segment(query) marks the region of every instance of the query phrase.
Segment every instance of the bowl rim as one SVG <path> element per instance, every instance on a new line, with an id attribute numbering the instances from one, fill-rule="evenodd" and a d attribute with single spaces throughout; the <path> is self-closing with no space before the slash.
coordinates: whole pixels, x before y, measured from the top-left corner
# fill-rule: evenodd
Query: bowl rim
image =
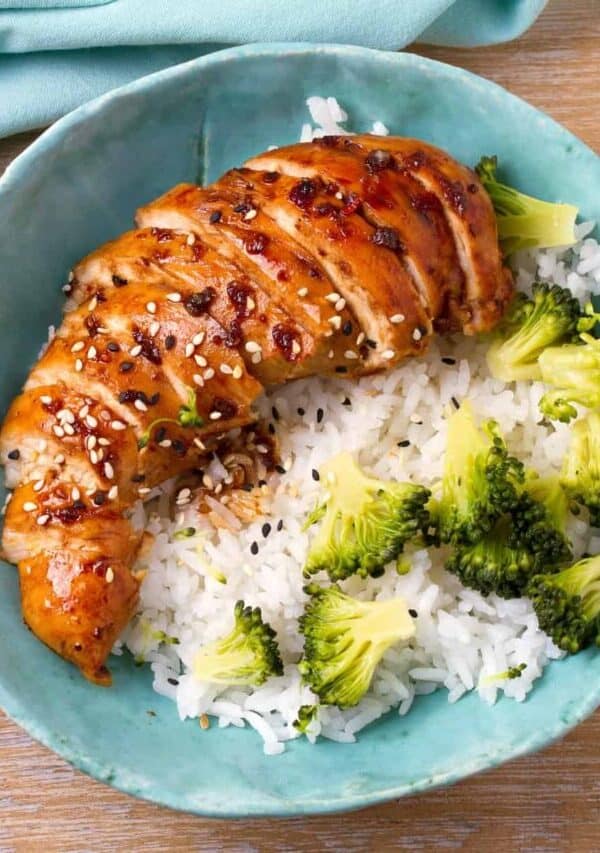
<path id="1" fill-rule="evenodd" d="M 281 817 L 339 812 L 362 808 L 450 784 L 546 746 L 566 734 L 600 705 L 600 684 L 588 686 L 588 691 L 570 711 L 568 719 L 563 718 L 542 729 L 536 729 L 517 744 L 506 745 L 478 757 L 466 765 L 456 766 L 441 774 L 366 792 L 342 795 L 316 801 L 306 800 L 298 802 L 263 800 L 262 805 L 254 802 L 245 809 L 242 805 L 204 808 L 193 801 L 183 802 L 180 795 L 172 793 L 152 780 L 141 789 L 136 778 L 114 766 L 109 766 L 89 753 L 83 753 L 47 728 L 42 721 L 31 718 L 19 697 L 0 680 L 0 708 L 32 737 L 78 769 L 98 780 L 106 782 L 119 791 L 177 810 L 215 818 Z M 358 46 L 330 43 L 292 42 L 265 42 L 226 48 L 150 74 L 105 93 L 70 112 L 42 132 L 39 137 L 12 161 L 0 177 L 0 196 L 18 187 L 21 177 L 32 169 L 47 149 L 66 139 L 72 129 L 83 124 L 108 104 L 150 90 L 159 82 L 179 78 L 214 65 L 263 56 L 289 56 L 295 54 L 335 55 L 344 58 L 363 58 L 385 63 L 399 72 L 405 65 L 442 75 L 453 81 L 484 93 L 488 97 L 507 99 L 564 141 L 600 160 L 589 146 L 545 113 L 492 81 L 461 68 L 407 52 L 381 51 Z"/>

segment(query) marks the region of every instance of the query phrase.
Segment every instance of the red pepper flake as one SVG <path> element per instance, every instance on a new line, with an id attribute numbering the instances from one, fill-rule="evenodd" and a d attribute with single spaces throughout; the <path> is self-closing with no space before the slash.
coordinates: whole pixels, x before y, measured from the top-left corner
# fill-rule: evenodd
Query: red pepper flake
<path id="1" fill-rule="evenodd" d="M 252 297 L 254 290 L 249 286 L 232 280 L 227 286 L 227 294 L 234 307 L 237 319 L 245 319 L 248 315 L 248 299 Z"/>
<path id="2" fill-rule="evenodd" d="M 172 231 L 169 229 L 154 227 L 151 228 L 151 233 L 156 239 L 158 243 L 169 241 L 172 239 Z"/>
<path id="3" fill-rule="evenodd" d="M 375 174 L 384 170 L 394 168 L 396 164 L 393 156 L 390 151 L 383 149 L 375 149 L 369 153 L 365 161 L 366 170 L 371 174 Z"/>
<path id="4" fill-rule="evenodd" d="M 98 334 L 98 330 L 102 325 L 98 317 L 94 314 L 89 314 L 85 317 L 84 324 L 88 331 L 89 336 L 93 338 Z"/>
<path id="5" fill-rule="evenodd" d="M 186 310 L 191 316 L 197 317 L 206 314 L 216 295 L 216 291 L 211 287 L 206 287 L 201 291 L 188 295 L 185 299 L 183 303 Z"/>
<path id="6" fill-rule="evenodd" d="M 348 197 L 344 206 L 341 210 L 341 214 L 347 216 L 351 215 L 357 212 L 360 208 L 362 203 L 360 198 L 355 192 L 351 192 Z"/>
<path id="7" fill-rule="evenodd" d="M 261 233 L 253 232 L 245 241 L 244 245 L 247 253 L 251 255 L 262 254 L 265 250 L 268 244 L 268 237 Z"/>
<path id="8" fill-rule="evenodd" d="M 162 362 L 160 351 L 154 339 L 147 337 L 142 330 L 136 327 L 133 328 L 132 333 L 133 338 L 137 344 L 141 346 L 141 355 L 153 364 L 160 365 Z"/>
<path id="9" fill-rule="evenodd" d="M 286 324 L 276 324 L 272 330 L 272 337 L 275 344 L 287 361 L 292 362 L 297 361 L 301 351 L 298 333 L 294 328 Z"/>
<path id="10" fill-rule="evenodd" d="M 289 194 L 289 197 L 292 202 L 302 209 L 305 209 L 311 206 L 317 193 L 317 185 L 315 181 L 305 178 L 307 179 L 303 179 L 293 186 Z"/>
<path id="11" fill-rule="evenodd" d="M 379 227 L 381 228 L 376 228 L 370 239 L 375 245 L 389 249 L 395 252 L 399 252 L 404 251 L 404 247 L 401 241 L 398 233 L 396 229 L 385 227 Z"/>
<path id="12" fill-rule="evenodd" d="M 211 410 L 220 412 L 224 419 L 228 419 L 232 418 L 237 414 L 238 408 L 237 404 L 234 401 L 218 396 L 213 399 Z"/>

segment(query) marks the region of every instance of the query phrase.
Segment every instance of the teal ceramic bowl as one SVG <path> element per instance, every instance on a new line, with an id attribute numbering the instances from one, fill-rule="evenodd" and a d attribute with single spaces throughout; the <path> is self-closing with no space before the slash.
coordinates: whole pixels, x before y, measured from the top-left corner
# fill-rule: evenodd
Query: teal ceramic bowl
<path id="1" fill-rule="evenodd" d="M 23 381 L 50 324 L 59 321 L 65 272 L 84 253 L 130 226 L 135 208 L 181 180 L 210 179 L 270 144 L 295 142 L 306 115 L 304 99 L 313 94 L 334 95 L 347 108 L 355 129 L 366 129 L 379 118 L 395 133 L 420 137 L 443 147 L 468 164 L 485 153 L 498 153 L 510 180 L 526 191 L 579 204 L 584 217 L 600 220 L 600 160 L 568 132 L 504 90 L 468 73 L 411 55 L 384 53 L 349 47 L 302 45 L 261 45 L 228 50 L 158 73 L 100 98 L 59 121 L 14 162 L 0 181 L 0 364 L 0 406 L 3 411 Z M 451 782 L 547 744 L 593 711 L 600 702 L 600 654 L 590 651 L 550 666 L 524 704 L 503 700 L 491 709 L 471 695 L 450 706 L 444 692 L 420 698 L 406 719 L 392 713 L 360 734 L 357 744 L 292 742 L 280 757 L 264 757 L 260 738 L 250 730 L 212 728 L 203 732 L 195 722 L 180 723 L 174 705 L 153 693 L 151 673 L 125 657 L 114 660 L 114 687 L 106 691 L 87 684 L 71 667 L 40 645 L 21 623 L 16 573 L 6 564 L 0 569 L 0 706 L 29 733 L 86 772 L 131 794 L 207 816 L 233 817 L 327 812 L 360 807 Z"/>

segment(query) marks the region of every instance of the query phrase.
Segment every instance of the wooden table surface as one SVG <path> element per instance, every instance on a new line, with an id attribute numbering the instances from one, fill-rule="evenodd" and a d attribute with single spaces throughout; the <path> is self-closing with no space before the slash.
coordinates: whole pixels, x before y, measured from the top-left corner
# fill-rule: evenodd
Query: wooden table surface
<path id="1" fill-rule="evenodd" d="M 600 711 L 560 742 L 544 751 L 446 789 L 351 814 L 330 817 L 233 822 L 211 821 L 173 812 L 132 799 L 82 775 L 46 749 L 38 745 L 6 718 L 0 716 L 0 851 L 131 851 L 144 850 L 261 851 L 324 850 L 339 851 L 434 850 L 457 849 L 468 851 L 573 851 L 583 853 L 600 850 L 599 769 Z M 555 117 L 600 153 L 600 3 L 596 0 L 552 0 L 540 19 L 523 39 L 503 46 L 472 50 L 416 47 L 415 52 L 466 68 L 494 80 Z M 0 171 L 36 135 L 24 134 L 0 142 Z"/>

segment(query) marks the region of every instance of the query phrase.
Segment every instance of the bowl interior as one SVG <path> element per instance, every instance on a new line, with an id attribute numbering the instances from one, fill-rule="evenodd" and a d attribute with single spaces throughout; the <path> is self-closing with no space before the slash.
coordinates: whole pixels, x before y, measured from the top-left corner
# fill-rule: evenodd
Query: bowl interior
<path id="1" fill-rule="evenodd" d="M 51 323 L 59 322 L 63 296 L 60 288 L 71 265 L 86 252 L 131 226 L 134 209 L 180 180 L 210 179 L 268 145 L 295 142 L 306 118 L 305 98 L 314 94 L 335 95 L 349 113 L 351 129 L 367 130 L 380 119 L 395 133 L 423 138 L 441 146 L 466 163 L 475 163 L 482 154 L 497 153 L 507 178 L 526 191 L 579 204 L 583 217 L 600 219 L 600 161 L 589 149 L 540 113 L 492 84 L 455 69 L 407 54 L 387 54 L 357 48 L 271 45 L 232 49 L 160 73 L 88 104 L 57 124 L 12 165 L 0 183 L 0 360 L 0 408 L 3 412 L 22 383 Z M 195 722 L 180 723 L 175 706 L 152 692 L 150 669 L 136 669 L 128 656 L 114 661 L 114 689 L 102 690 L 85 683 L 70 667 L 39 644 L 21 623 L 16 572 L 5 563 L 0 571 L 0 704 L 29 732 L 86 771 L 131 793 L 206 815 L 278 815 L 352 808 L 450 781 L 546 743 L 593 710 L 600 700 L 600 656 L 591 651 L 550 666 L 525 704 L 501 701 L 491 710 L 472 695 L 451 706 L 442 692 L 419 699 L 411 714 L 403 719 L 392 713 L 362 733 L 356 745 L 291 743 L 281 757 L 265 758 L 259 737 L 249 730 L 211 728 L 203 732 Z"/>

